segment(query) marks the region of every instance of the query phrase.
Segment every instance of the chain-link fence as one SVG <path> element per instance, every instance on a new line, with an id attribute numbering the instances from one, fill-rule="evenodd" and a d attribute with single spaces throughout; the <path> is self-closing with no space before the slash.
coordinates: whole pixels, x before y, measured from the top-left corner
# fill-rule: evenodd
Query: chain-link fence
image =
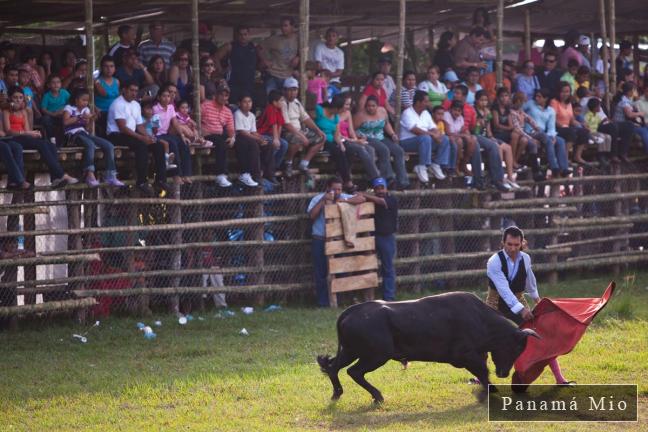
<path id="1" fill-rule="evenodd" d="M 192 183 L 174 187 L 164 197 L 139 198 L 133 190 L 91 189 L 75 185 L 58 192 L 39 186 L 34 193 L 12 194 L 4 191 L 1 211 L 3 258 L 0 262 L 0 318 L 19 313 L 82 310 L 98 315 L 117 313 L 142 314 L 154 309 L 186 313 L 195 308 L 220 307 L 227 303 L 271 303 L 291 301 L 313 303 L 314 292 L 310 248 L 310 221 L 305 211 L 311 198 L 324 187 L 327 175 L 314 173 L 308 181 L 301 177 L 286 179 L 278 187 L 265 182 L 262 188 L 251 189 L 238 184 L 228 189 L 217 188 L 211 176 L 195 176 Z M 648 237 L 648 177 L 642 164 L 624 168 L 624 174 L 576 173 L 573 178 L 549 180 L 541 184 L 522 180 L 524 188 L 513 195 L 468 190 L 448 181 L 430 188 L 416 188 L 394 194 L 400 201 L 397 266 L 398 290 L 418 292 L 422 289 L 483 289 L 486 259 L 499 248 L 502 228 L 515 223 L 526 231 L 536 273 L 555 281 L 560 272 L 573 272 L 585 269 L 616 269 L 648 260 L 642 246 Z"/>

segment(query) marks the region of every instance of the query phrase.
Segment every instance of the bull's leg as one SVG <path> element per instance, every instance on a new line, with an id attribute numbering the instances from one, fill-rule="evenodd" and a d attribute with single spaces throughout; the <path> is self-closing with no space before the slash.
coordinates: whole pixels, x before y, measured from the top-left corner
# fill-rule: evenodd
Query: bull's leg
<path id="1" fill-rule="evenodd" d="M 334 390 L 332 400 L 338 400 L 343 393 L 343 389 L 339 379 L 338 374 L 339 370 L 345 368 L 351 364 L 356 358 L 348 354 L 344 348 L 341 348 L 335 360 L 335 368 L 332 369 L 329 374 Z"/>
<path id="2" fill-rule="evenodd" d="M 489 374 L 485 359 L 474 359 L 466 364 L 465 368 L 470 372 L 476 377 L 477 377 L 482 386 L 482 390 L 478 393 L 478 399 L 481 403 L 486 399 L 488 392 L 488 386 L 490 383 L 489 378 Z"/>
<path id="3" fill-rule="evenodd" d="M 369 383 L 364 377 L 365 374 L 373 371 L 385 364 L 390 358 L 380 357 L 382 358 L 360 358 L 359 361 L 349 368 L 347 372 L 353 380 L 370 393 L 374 399 L 374 403 L 382 403 L 384 400 L 380 391 Z"/>

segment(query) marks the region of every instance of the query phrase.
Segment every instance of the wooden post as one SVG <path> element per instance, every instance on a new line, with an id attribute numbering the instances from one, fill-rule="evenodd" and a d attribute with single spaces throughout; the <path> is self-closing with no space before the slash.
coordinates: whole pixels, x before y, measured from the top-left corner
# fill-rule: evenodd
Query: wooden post
<path id="1" fill-rule="evenodd" d="M 93 29 L 93 0 L 85 0 L 85 27 L 86 49 L 86 58 L 88 65 L 88 72 L 86 75 L 86 87 L 89 93 L 90 107 L 91 112 L 94 108 L 94 79 L 92 71 L 95 69 L 95 53 Z M 91 125 L 91 132 L 94 133 L 94 121 Z"/>
<path id="2" fill-rule="evenodd" d="M 180 206 L 173 206 L 168 209 L 170 222 L 176 225 L 180 228 L 182 225 L 182 216 Z M 180 270 L 182 267 L 182 251 L 178 249 L 172 252 L 171 257 L 171 268 L 174 270 Z M 180 298 L 177 294 L 169 297 L 169 312 L 173 314 L 178 314 L 180 311 Z M 182 244 L 183 240 L 183 230 L 179 229 L 172 232 L 171 241 L 175 244 Z M 180 185 L 176 184 L 173 184 L 171 190 L 171 197 L 176 200 L 180 199 Z M 181 277 L 177 276 L 171 277 L 171 287 L 176 288 L 180 286 Z"/>
<path id="3" fill-rule="evenodd" d="M 525 24 L 524 28 L 525 36 L 525 44 L 526 60 L 531 60 L 532 55 L 531 50 L 532 50 L 531 31 L 531 27 L 530 12 L 529 8 L 525 8 Z"/>
<path id="4" fill-rule="evenodd" d="M 396 88 L 396 107 L 395 105 L 396 118 L 395 122 L 397 131 L 397 134 L 400 130 L 401 104 L 401 94 L 403 74 L 404 53 L 405 37 L 406 2 L 406 0 L 400 0 L 399 5 L 399 26 L 398 49 L 397 65 Z"/>
<path id="5" fill-rule="evenodd" d="M 608 17 L 609 21 L 610 41 L 610 48 L 612 52 L 610 64 L 610 87 L 611 94 L 616 94 L 616 84 L 617 76 L 615 56 L 616 32 L 615 5 L 615 0 L 608 0 L 609 2 Z"/>
<path id="6" fill-rule="evenodd" d="M 499 88 L 503 86 L 503 28 L 504 6 L 504 0 L 498 0 L 497 13 L 497 30 L 496 53 L 496 75 L 497 87 Z"/>
<path id="7" fill-rule="evenodd" d="M 410 60 L 412 68 L 411 69 L 416 73 L 418 73 L 417 65 L 418 63 L 418 57 L 416 52 L 415 41 L 415 30 L 410 27 L 406 32 L 406 45 L 408 56 Z"/>
<path id="8" fill-rule="evenodd" d="M 610 57 L 607 44 L 607 31 L 605 11 L 605 0 L 599 0 L 599 15 L 601 31 L 602 45 L 603 74 L 606 87 L 605 98 L 604 102 L 608 112 L 610 112 L 610 97 L 612 89 L 610 85 L 609 74 L 609 61 Z"/>
<path id="9" fill-rule="evenodd" d="M 104 55 L 108 54 L 108 53 L 110 49 L 110 27 L 108 22 L 106 22 L 103 28 L 102 36 L 104 52 Z"/>
<path id="10" fill-rule="evenodd" d="M 640 62 L 639 39 L 639 34 L 634 34 L 633 37 L 633 70 L 635 74 L 636 79 L 639 80 Z"/>
<path id="11" fill-rule="evenodd" d="M 353 60 L 352 49 L 353 51 L 352 44 L 352 27 L 347 25 L 346 30 L 346 37 L 347 45 L 345 51 L 345 57 L 346 55 L 345 64 L 345 74 L 349 76 L 353 76 L 352 68 Z"/>
<path id="12" fill-rule="evenodd" d="M 433 64 L 435 51 L 434 44 L 434 28 L 433 24 L 430 24 L 427 29 L 428 33 L 428 51 L 429 61 L 428 66 L 431 66 Z"/>
<path id="13" fill-rule="evenodd" d="M 200 93 L 199 91 L 200 85 L 199 47 L 199 24 L 198 13 L 199 5 L 198 0 L 192 0 L 192 65 L 194 93 L 193 110 L 194 120 L 196 121 L 199 133 L 202 133 L 201 126 Z"/>
<path id="14" fill-rule="evenodd" d="M 299 39 L 299 46 L 300 50 L 299 61 L 300 91 L 299 96 L 301 101 L 305 104 L 306 98 L 307 80 L 306 69 L 306 62 L 308 58 L 309 50 L 308 42 L 309 36 L 310 0 L 300 0 L 300 9 L 299 11 L 300 15 L 299 24 L 300 28 Z"/>

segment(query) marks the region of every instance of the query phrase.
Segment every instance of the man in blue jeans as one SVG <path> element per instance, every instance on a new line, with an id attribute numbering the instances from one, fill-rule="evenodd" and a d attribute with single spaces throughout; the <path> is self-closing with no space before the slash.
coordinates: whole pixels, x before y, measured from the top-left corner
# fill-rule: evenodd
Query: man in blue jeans
<path id="1" fill-rule="evenodd" d="M 350 195 L 342 193 L 343 183 L 339 177 L 333 177 L 328 180 L 326 186 L 326 191 L 315 196 L 310 202 L 307 211 L 312 222 L 312 255 L 315 280 L 315 284 L 318 306 L 323 307 L 329 307 L 329 299 L 327 283 L 328 269 L 327 259 L 325 253 L 325 217 L 324 206 L 340 202 L 347 202 L 351 204 L 360 204 L 366 201 L 362 195 Z"/>
<path id="2" fill-rule="evenodd" d="M 379 177 L 373 180 L 372 185 L 376 195 L 366 194 L 362 194 L 366 200 L 375 204 L 375 240 L 376 248 L 381 264 L 381 274 L 383 282 L 383 299 L 387 301 L 394 301 L 396 293 L 394 259 L 396 252 L 396 239 L 395 234 L 398 228 L 398 199 L 388 194 L 386 179 Z"/>

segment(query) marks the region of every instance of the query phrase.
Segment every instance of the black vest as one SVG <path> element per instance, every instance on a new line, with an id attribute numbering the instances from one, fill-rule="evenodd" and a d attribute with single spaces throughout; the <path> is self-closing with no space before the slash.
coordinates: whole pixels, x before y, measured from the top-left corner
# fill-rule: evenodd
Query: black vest
<path id="1" fill-rule="evenodd" d="M 255 45 L 251 42 L 244 46 L 237 41 L 232 41 L 229 59 L 230 70 L 229 83 L 236 85 L 247 85 L 251 86 L 254 84 L 256 65 L 257 67 L 257 53 Z"/>
<path id="2" fill-rule="evenodd" d="M 509 281 L 509 287 L 512 292 L 515 293 L 523 292 L 526 287 L 527 272 L 526 274 L 525 260 L 522 258 L 520 263 L 516 274 L 512 281 Z M 506 258 L 504 251 L 498 252 L 498 256 L 501 262 L 502 271 L 508 281 L 508 268 Z M 489 279 L 489 287 L 496 290 L 494 283 Z"/>

